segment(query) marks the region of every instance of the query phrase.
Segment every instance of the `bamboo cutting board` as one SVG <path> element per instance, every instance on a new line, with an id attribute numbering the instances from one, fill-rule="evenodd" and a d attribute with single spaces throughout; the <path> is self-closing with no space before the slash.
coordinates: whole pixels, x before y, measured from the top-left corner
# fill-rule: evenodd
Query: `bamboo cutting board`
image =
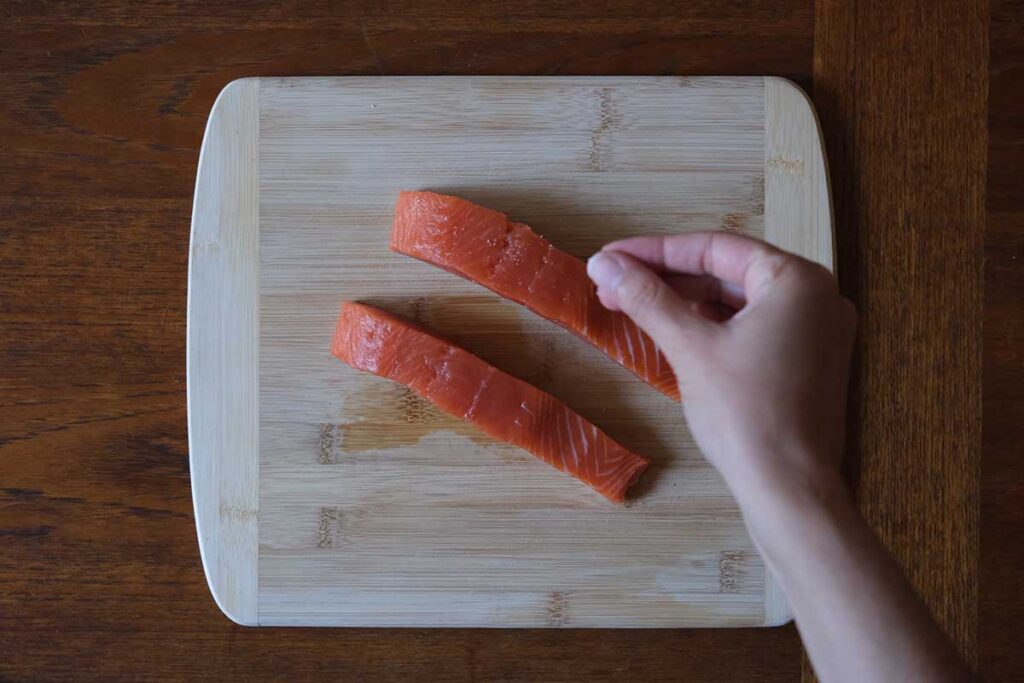
<path id="1" fill-rule="evenodd" d="M 196 519 L 206 576 L 219 607 L 236 622 L 253 625 L 584 627 L 755 626 L 787 622 L 786 604 L 746 534 L 741 517 L 723 482 L 697 451 L 676 405 L 569 333 L 467 281 L 388 250 L 392 207 L 401 188 L 449 192 L 506 212 L 582 259 L 610 240 L 630 235 L 714 228 L 759 236 L 832 267 L 832 224 L 820 136 L 809 101 L 793 84 L 777 78 L 384 77 L 319 79 L 244 79 L 227 85 L 212 109 L 201 153 L 192 226 L 188 315 L 188 383 L 190 454 Z M 623 444 L 654 461 L 630 504 L 621 508 L 519 449 L 496 443 L 394 383 L 350 369 L 329 355 L 334 323 L 341 299 L 361 300 L 416 320 L 497 366 L 558 396 Z"/>

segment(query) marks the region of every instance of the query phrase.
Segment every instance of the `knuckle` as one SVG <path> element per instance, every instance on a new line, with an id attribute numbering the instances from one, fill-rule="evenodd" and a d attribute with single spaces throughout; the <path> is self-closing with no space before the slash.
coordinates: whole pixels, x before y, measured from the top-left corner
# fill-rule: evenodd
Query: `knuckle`
<path id="1" fill-rule="evenodd" d="M 784 252 L 770 252 L 764 256 L 763 266 L 769 280 L 780 280 L 792 267 L 792 263 L 794 259 L 788 254 Z"/>
<path id="2" fill-rule="evenodd" d="M 833 289 L 838 289 L 838 283 L 833 273 L 826 267 L 818 263 L 801 259 L 801 263 L 804 265 L 807 272 L 807 277 L 828 286 Z"/>
<path id="3" fill-rule="evenodd" d="M 784 254 L 779 260 L 778 264 L 774 266 L 774 276 L 780 280 L 785 278 L 790 279 L 802 287 L 813 291 L 838 293 L 838 283 L 832 272 L 820 264 L 800 257 Z"/>
<path id="4" fill-rule="evenodd" d="M 655 307 L 659 304 L 662 294 L 661 287 L 654 277 L 635 273 L 627 277 L 623 283 L 627 295 L 625 303 L 635 312 L 640 312 Z"/>
<path id="5" fill-rule="evenodd" d="M 794 286 L 806 291 L 813 283 L 813 275 L 808 267 L 810 264 L 799 258 L 787 252 L 778 251 L 766 254 L 760 266 L 766 282 L 782 285 Z"/>

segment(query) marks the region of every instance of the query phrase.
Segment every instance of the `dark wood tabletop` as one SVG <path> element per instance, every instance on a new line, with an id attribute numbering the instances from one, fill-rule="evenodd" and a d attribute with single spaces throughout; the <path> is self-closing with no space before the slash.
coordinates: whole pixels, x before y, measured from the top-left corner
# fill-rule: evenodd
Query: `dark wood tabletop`
<path id="1" fill-rule="evenodd" d="M 850 475 L 863 511 L 965 657 L 992 681 L 1024 677 L 1024 458 L 1024 191 L 1024 10 L 1018 1 L 986 0 L 651 2 L 642 8 L 608 0 L 494 2 L 414 0 L 248 4 L 102 0 L 83 3 L 0 1 L 0 680 L 297 678 L 477 680 L 791 680 L 811 677 L 795 627 L 739 630 L 619 630 L 245 629 L 221 615 L 206 588 L 192 520 L 185 406 L 185 299 L 192 190 L 205 119 L 218 90 L 235 77 L 262 75 L 442 74 L 573 74 L 782 75 L 811 92 L 825 131 L 836 209 L 840 280 L 862 313 L 850 412 Z"/>

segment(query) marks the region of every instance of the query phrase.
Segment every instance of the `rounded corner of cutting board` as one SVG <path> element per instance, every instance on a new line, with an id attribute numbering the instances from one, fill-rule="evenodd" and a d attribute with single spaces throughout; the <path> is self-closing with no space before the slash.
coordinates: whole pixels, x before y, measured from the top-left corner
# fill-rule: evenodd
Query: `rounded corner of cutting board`
<path id="1" fill-rule="evenodd" d="M 219 608 L 233 621 L 242 625 L 257 625 L 258 509 L 258 360 L 259 316 L 258 113 L 259 79 L 249 78 L 232 81 L 220 92 L 211 110 L 201 149 L 197 173 L 190 241 L 187 316 L 187 402 L 190 468 L 195 518 L 201 556 L 209 587 Z"/>
<path id="2" fill-rule="evenodd" d="M 764 77 L 765 118 L 764 167 L 764 239 L 775 245 L 816 262 L 834 272 L 836 267 L 834 223 L 826 157 L 822 133 L 812 101 L 796 83 L 782 77 Z"/>

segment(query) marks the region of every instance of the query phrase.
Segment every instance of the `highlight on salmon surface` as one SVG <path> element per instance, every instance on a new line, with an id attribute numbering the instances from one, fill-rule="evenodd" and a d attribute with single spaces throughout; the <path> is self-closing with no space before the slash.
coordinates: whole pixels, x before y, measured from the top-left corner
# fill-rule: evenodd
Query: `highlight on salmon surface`
<path id="1" fill-rule="evenodd" d="M 510 221 L 506 215 L 453 196 L 422 191 L 400 193 L 396 206 L 391 249 L 453 272 L 520 304 L 578 335 L 667 396 L 679 401 L 677 381 L 669 363 L 651 339 L 624 314 L 607 310 L 600 302 L 583 261 L 558 249 L 526 225 Z"/>
<path id="2" fill-rule="evenodd" d="M 623 502 L 628 489 L 647 468 L 649 461 L 623 447 L 553 396 L 492 366 L 476 356 L 402 319 L 367 305 L 345 301 L 342 306 L 332 345 L 332 354 L 354 368 L 390 379 L 405 385 L 449 414 L 468 421 L 493 438 L 523 448 L 545 462 L 583 482 L 614 502 Z"/>

